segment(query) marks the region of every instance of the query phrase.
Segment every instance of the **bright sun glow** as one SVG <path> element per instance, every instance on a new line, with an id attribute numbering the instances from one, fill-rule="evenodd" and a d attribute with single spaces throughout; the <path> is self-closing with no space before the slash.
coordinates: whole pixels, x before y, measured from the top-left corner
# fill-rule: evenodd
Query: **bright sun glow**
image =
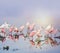
<path id="1" fill-rule="evenodd" d="M 40 19 L 36 19 L 36 22 L 42 26 L 44 27 L 52 23 L 52 22 L 51 18 L 38 18 Z"/>
<path id="2" fill-rule="evenodd" d="M 40 11 L 40 14 L 39 11 L 37 11 L 35 15 L 35 19 L 34 19 L 36 23 L 37 23 L 44 27 L 52 23 L 52 18 L 49 12 L 45 11 Z"/>

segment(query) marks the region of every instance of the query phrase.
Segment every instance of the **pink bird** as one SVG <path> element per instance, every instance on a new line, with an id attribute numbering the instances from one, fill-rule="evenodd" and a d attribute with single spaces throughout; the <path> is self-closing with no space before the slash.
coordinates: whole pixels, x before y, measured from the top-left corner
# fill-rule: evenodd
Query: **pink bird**
<path id="1" fill-rule="evenodd" d="M 8 38 L 14 41 L 18 40 L 18 38 L 13 36 L 9 36 Z"/>
<path id="2" fill-rule="evenodd" d="M 9 29 L 10 33 L 11 32 L 15 29 L 14 28 L 12 25 Z"/>
<path id="3" fill-rule="evenodd" d="M 36 31 L 32 31 L 29 36 L 32 37 L 36 34 Z"/>
<path id="4" fill-rule="evenodd" d="M 48 25 L 45 31 L 47 35 L 48 34 L 56 34 L 57 30 L 58 29 L 55 29 L 51 26 L 53 25 Z"/>
<path id="5" fill-rule="evenodd" d="M 18 32 L 19 31 L 17 27 L 15 27 L 14 30 L 14 32 Z"/>
<path id="6" fill-rule="evenodd" d="M 29 27 L 30 30 L 33 30 L 35 25 L 36 24 L 31 24 Z"/>
<path id="7" fill-rule="evenodd" d="M 1 32 L 5 35 L 6 34 L 5 29 L 6 28 L 1 28 Z"/>
<path id="8" fill-rule="evenodd" d="M 19 30 L 22 31 L 23 31 L 24 27 L 25 26 L 21 26 Z"/>
<path id="9" fill-rule="evenodd" d="M 51 37 L 48 37 L 48 43 L 52 44 L 51 45 L 51 46 L 55 46 L 58 45 L 57 41 L 52 39 Z"/>
<path id="10" fill-rule="evenodd" d="M 4 28 L 1 28 L 1 31 L 2 33 L 6 31 L 5 30 Z"/>
<path id="11" fill-rule="evenodd" d="M 36 43 L 32 40 L 30 40 L 30 43 L 33 47 L 35 44 Z"/>
<path id="12" fill-rule="evenodd" d="M 14 40 L 13 36 L 9 36 L 8 38 L 12 40 Z"/>
<path id="13" fill-rule="evenodd" d="M 36 34 L 38 37 L 42 37 L 40 28 L 36 33 Z"/>
<path id="14" fill-rule="evenodd" d="M 29 22 L 26 24 L 28 29 L 31 30 L 33 30 L 35 25 L 34 23 L 32 24 L 30 24 Z"/>

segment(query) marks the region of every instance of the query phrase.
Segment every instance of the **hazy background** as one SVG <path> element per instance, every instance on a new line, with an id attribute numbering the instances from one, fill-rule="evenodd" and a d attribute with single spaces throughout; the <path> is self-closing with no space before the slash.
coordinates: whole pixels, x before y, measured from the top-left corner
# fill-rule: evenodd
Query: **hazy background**
<path id="1" fill-rule="evenodd" d="M 59 24 L 60 25 L 59 21 L 60 23 L 60 0 L 0 0 L 0 25 L 4 23 L 4 22 L 8 22 L 9 24 L 18 26 L 23 25 L 27 24 L 25 23 L 29 21 L 30 22 L 34 22 L 38 23 L 41 21 L 39 19 L 43 18 L 44 20 L 47 16 L 47 18 L 50 18 L 54 20 L 54 23 L 58 24 L 56 25 L 58 29 L 60 28 Z M 39 52 L 44 53 L 60 53 L 60 49 L 59 51 L 60 47 L 59 46 L 51 49 L 50 51 L 50 49 L 46 51 L 47 50 L 43 51 L 40 51 L 40 49 L 33 49 L 29 48 L 31 49 L 27 48 L 26 46 L 27 44 L 22 44 L 25 45 L 25 46 L 25 47 L 21 47 L 23 48 L 20 47 L 21 50 L 20 50 L 16 52 L 13 53 L 20 53 L 21 52 L 22 53 L 26 53 L 24 52 L 29 53 L 29 52 L 32 53 L 41 53 Z M 11 41 L 10 40 L 7 44 L 6 42 L 2 44 L 1 42 L 0 46 L 3 46 L 4 44 L 8 45 L 6 44 L 11 45 L 16 45 L 14 46 L 11 48 L 18 47 L 20 46 L 16 46 L 18 45 L 20 41 L 19 41 L 16 43 L 15 43 Z M 1 50 L 0 49 L 0 53 L 4 53 L 4 52 L 8 53 L 8 52 L 12 53 L 14 52 L 10 50 L 11 51 L 7 51 L 9 52 Z M 21 41 L 21 43 L 25 42 L 23 41 Z M 26 49 L 24 48 L 26 47 L 26 48 Z"/>

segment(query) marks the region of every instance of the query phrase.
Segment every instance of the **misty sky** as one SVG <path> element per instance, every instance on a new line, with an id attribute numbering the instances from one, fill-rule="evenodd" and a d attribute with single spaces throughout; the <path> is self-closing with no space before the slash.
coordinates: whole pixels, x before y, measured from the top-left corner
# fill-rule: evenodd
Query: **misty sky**
<path id="1" fill-rule="evenodd" d="M 24 23 L 28 21 L 32 21 L 36 18 L 39 19 L 39 15 L 42 14 L 43 17 L 44 15 L 44 14 L 54 17 L 55 17 L 59 18 L 60 16 L 60 0 L 0 0 L 0 24 L 4 23 L 6 21 L 9 23 L 18 25 L 20 22 Z M 15 21 L 14 22 L 14 20 L 15 20 Z"/>

